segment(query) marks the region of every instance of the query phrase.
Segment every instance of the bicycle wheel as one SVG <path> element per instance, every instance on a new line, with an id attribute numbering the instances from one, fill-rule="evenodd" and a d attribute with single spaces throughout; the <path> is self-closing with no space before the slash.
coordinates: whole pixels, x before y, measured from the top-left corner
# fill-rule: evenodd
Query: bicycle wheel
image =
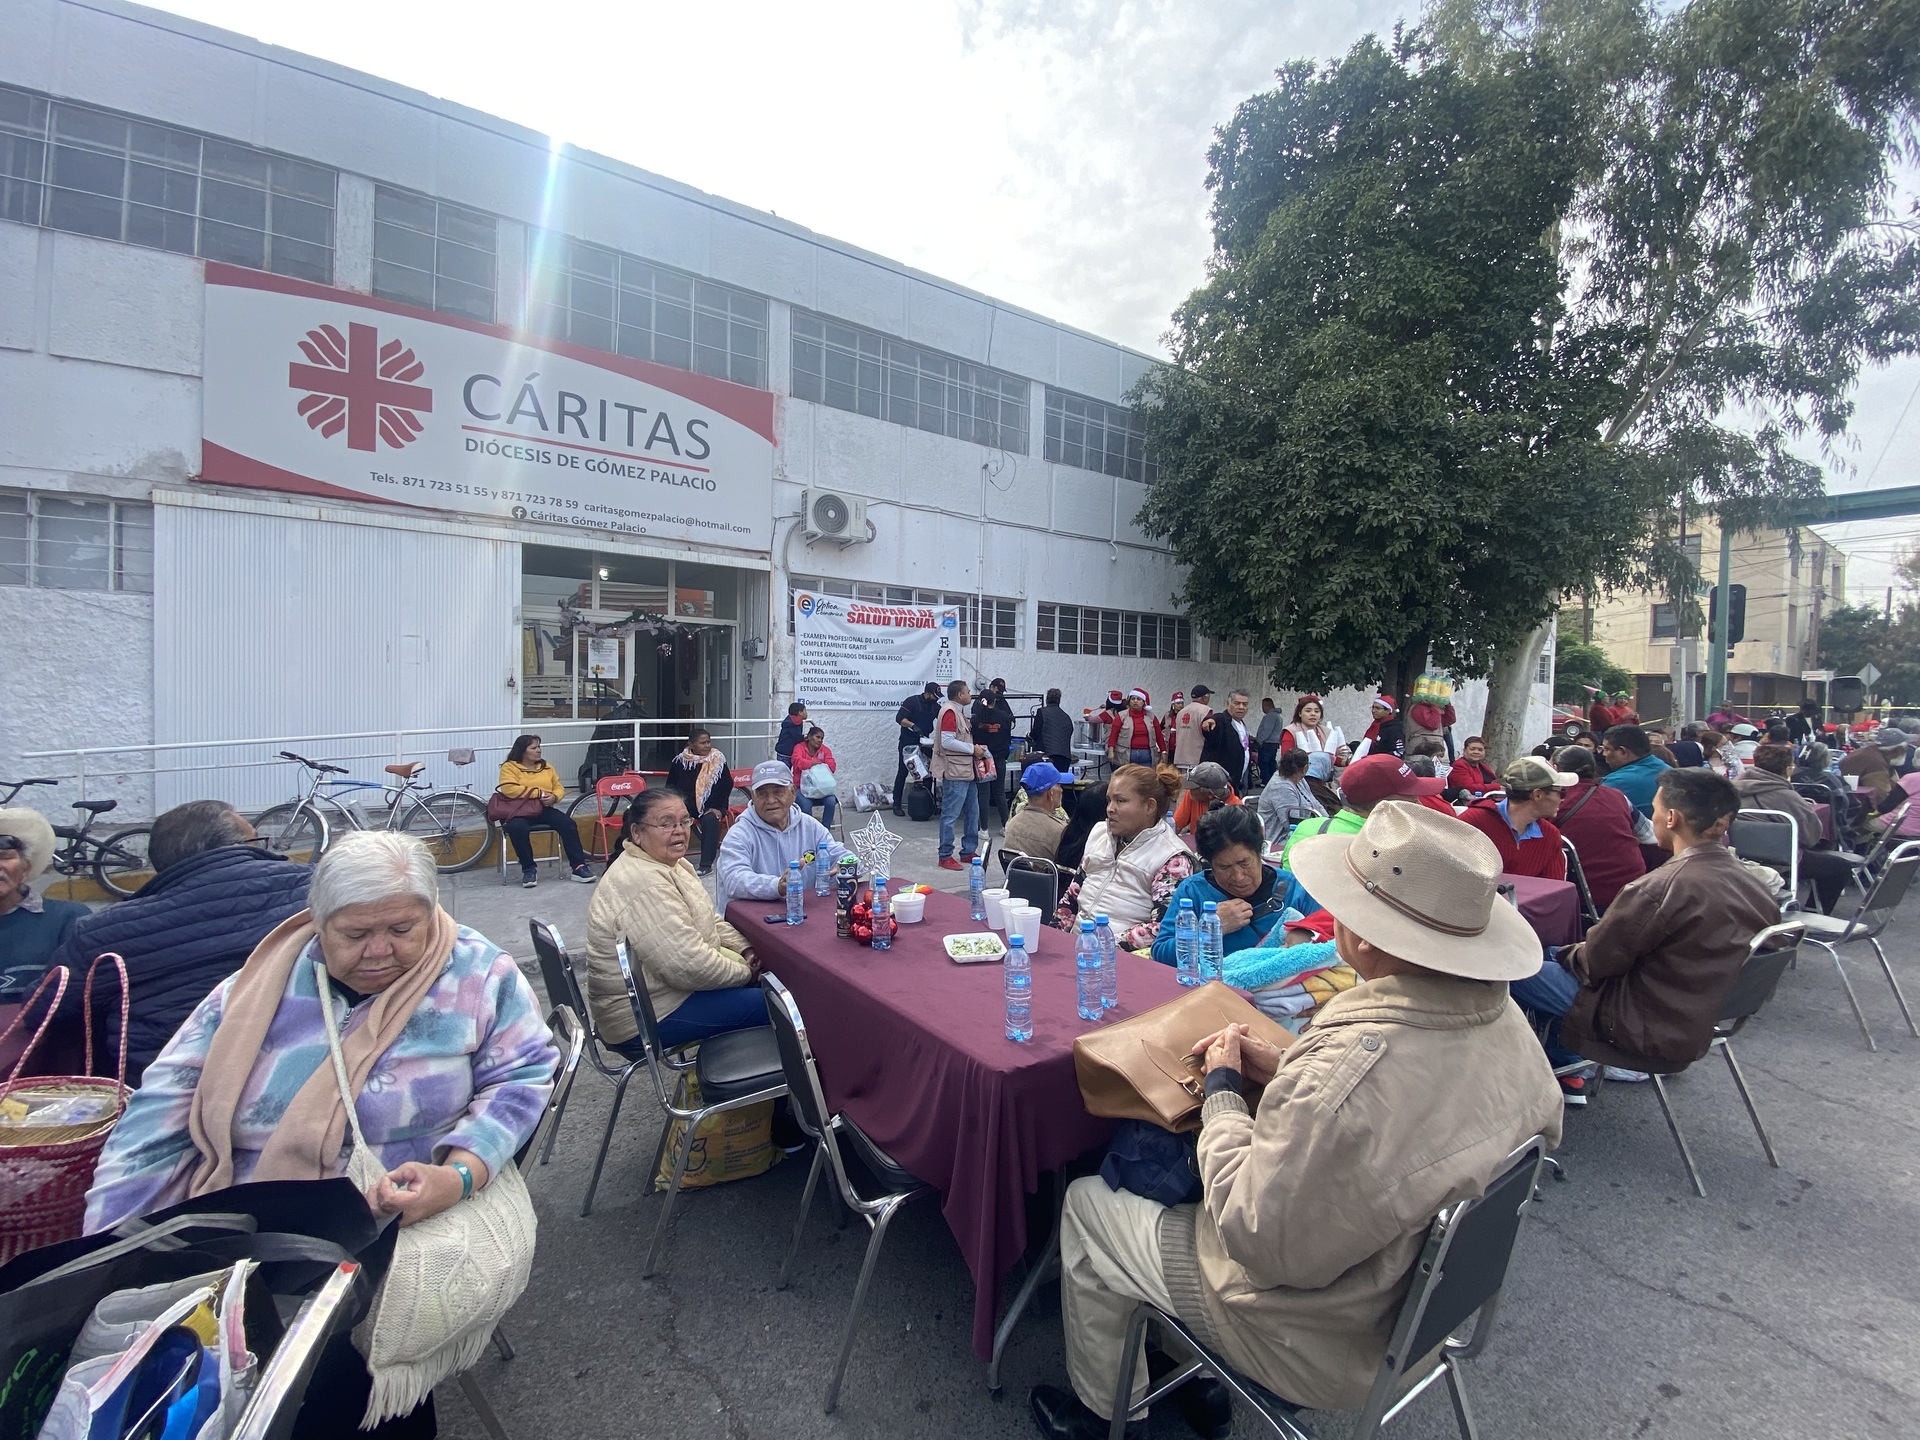
<path id="1" fill-rule="evenodd" d="M 456 873 L 469 869 L 481 859 L 489 847 L 493 827 L 486 815 L 486 801 L 464 791 L 434 792 L 408 805 L 401 829 L 426 844 L 440 873 Z"/>
<path id="2" fill-rule="evenodd" d="M 118 897 L 132 896 L 154 877 L 154 870 L 148 855 L 150 827 L 141 826 L 120 831 L 100 843 L 93 857 L 93 876 L 103 888 Z"/>
<path id="3" fill-rule="evenodd" d="M 586 823 L 587 831 L 582 845 L 589 857 L 603 863 L 608 862 L 618 850 L 618 821 L 628 803 L 627 797 L 611 797 L 606 817 L 612 827 L 604 829 L 596 823 L 596 796 L 590 792 L 576 797 L 567 807 L 565 812 L 569 820 Z"/>
<path id="4" fill-rule="evenodd" d="M 310 864 L 318 860 L 329 842 L 330 832 L 325 820 L 311 807 L 301 802 L 277 805 L 260 813 L 253 821 L 254 828 L 269 850 L 282 854 L 299 863 Z"/>

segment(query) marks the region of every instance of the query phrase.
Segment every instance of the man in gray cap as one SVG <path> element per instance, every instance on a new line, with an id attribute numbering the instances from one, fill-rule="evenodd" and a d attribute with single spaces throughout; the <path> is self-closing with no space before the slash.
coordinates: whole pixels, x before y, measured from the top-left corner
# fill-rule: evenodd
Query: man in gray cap
<path id="1" fill-rule="evenodd" d="M 718 851 L 715 909 L 723 918 L 730 901 L 738 898 L 785 899 L 790 863 L 798 861 L 805 865 L 807 855 L 825 856 L 831 865 L 847 852 L 818 821 L 794 805 L 793 772 L 778 759 L 757 763 L 749 780 L 751 807 L 733 823 Z"/>

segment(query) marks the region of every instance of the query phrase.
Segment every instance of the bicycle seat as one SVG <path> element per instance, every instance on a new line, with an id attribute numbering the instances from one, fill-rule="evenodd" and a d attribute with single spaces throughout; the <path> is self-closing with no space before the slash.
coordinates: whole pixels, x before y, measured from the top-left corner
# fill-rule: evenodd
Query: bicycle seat
<path id="1" fill-rule="evenodd" d="M 87 810 L 96 814 L 106 812 L 117 808 L 118 801 L 113 799 L 98 799 L 90 800 L 85 799 L 73 802 L 74 808 Z"/>
<path id="2" fill-rule="evenodd" d="M 411 778 L 424 768 L 424 762 L 411 762 L 399 764 L 390 764 L 383 767 L 387 773 L 403 778 Z"/>

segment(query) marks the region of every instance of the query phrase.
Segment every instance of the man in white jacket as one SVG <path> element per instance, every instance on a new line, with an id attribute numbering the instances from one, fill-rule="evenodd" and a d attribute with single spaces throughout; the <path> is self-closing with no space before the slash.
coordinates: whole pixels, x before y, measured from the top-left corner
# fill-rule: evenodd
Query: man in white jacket
<path id="1" fill-rule="evenodd" d="M 742 898 L 784 900 L 789 864 L 804 860 L 808 852 L 825 855 L 833 865 L 847 852 L 820 822 L 795 807 L 792 770 L 780 761 L 764 761 L 755 766 L 750 782 L 751 807 L 730 828 L 718 851 L 715 908 L 723 917 L 731 900 Z"/>

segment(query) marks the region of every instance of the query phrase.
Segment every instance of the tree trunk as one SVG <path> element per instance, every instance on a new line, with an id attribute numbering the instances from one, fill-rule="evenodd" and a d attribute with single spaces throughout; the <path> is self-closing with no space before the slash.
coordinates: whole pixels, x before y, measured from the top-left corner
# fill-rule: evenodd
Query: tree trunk
<path id="1" fill-rule="evenodd" d="M 1533 742 L 1525 733 L 1527 710 L 1539 658 L 1552 631 L 1553 620 L 1549 618 L 1529 632 L 1515 647 L 1496 661 L 1490 676 L 1486 709 L 1481 730 L 1491 758 L 1499 767 L 1528 752 Z"/>
<path id="2" fill-rule="evenodd" d="M 1393 696 L 1403 717 L 1411 703 L 1414 687 L 1425 669 L 1430 646 L 1429 639 L 1422 637 L 1411 642 L 1390 657 L 1389 670 L 1384 689 Z"/>

